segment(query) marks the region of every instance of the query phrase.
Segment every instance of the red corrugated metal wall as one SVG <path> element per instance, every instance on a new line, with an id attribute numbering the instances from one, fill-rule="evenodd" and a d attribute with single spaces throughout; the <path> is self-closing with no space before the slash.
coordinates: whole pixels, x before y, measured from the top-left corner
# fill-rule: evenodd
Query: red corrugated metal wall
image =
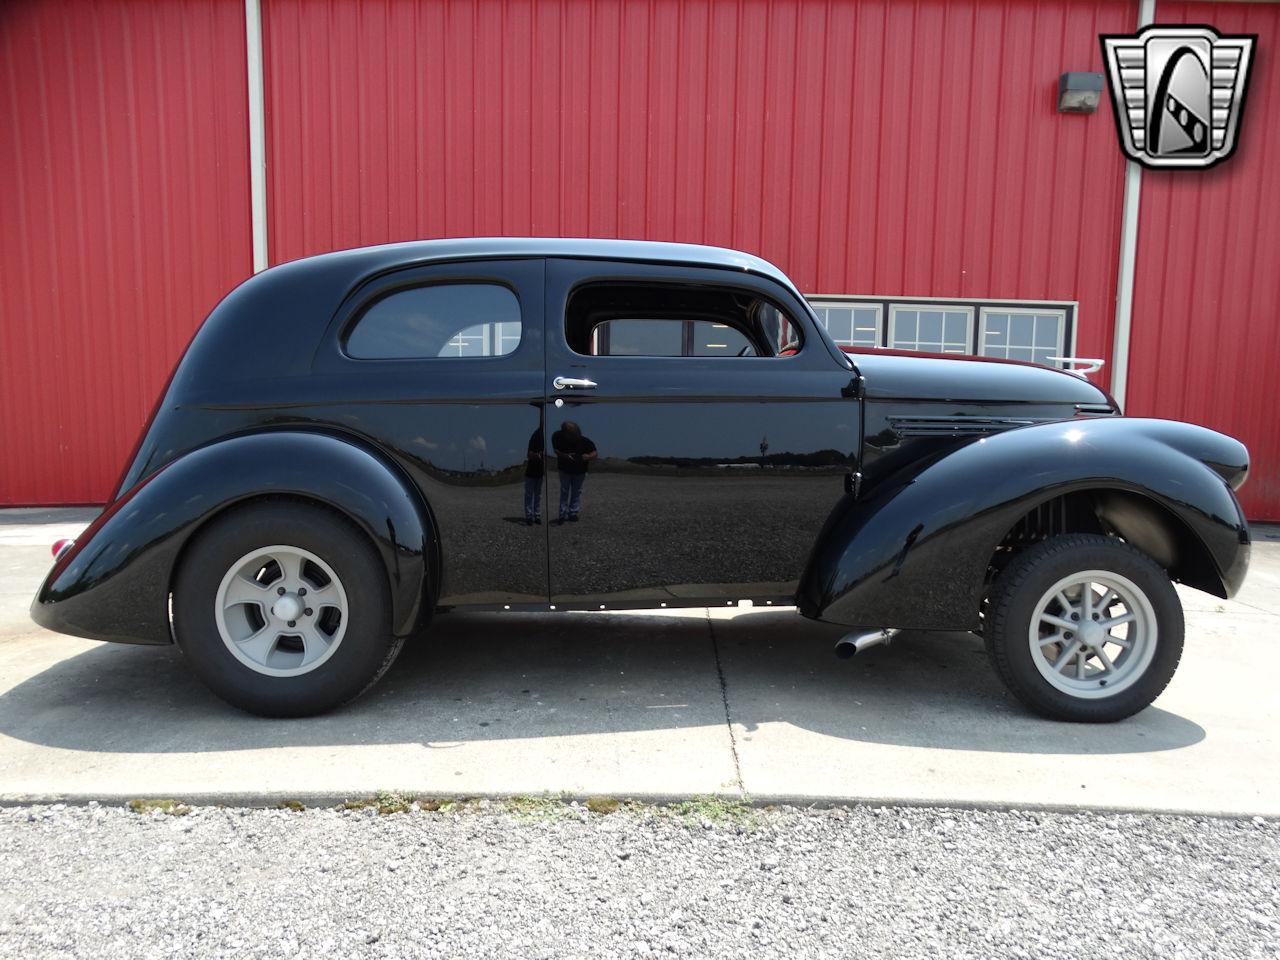
<path id="1" fill-rule="evenodd" d="M 108 495 L 173 364 L 199 322 L 224 293 L 251 272 L 249 223 L 244 8 L 239 0 L 144 0 L 110 4 L 83 2 L 7 4 L 0 8 L 0 225 L 0 504 L 102 502 Z"/>
<path id="2" fill-rule="evenodd" d="M 1049 0 L 883 2 L 728 0 L 463 0 L 424 4 L 403 0 L 273 0 L 265 6 L 271 256 L 273 263 L 338 247 L 405 239 L 478 234 L 612 236 L 721 244 L 756 252 L 779 264 L 808 292 L 1080 300 L 1082 355 L 1110 355 L 1123 166 L 1109 115 L 1064 116 L 1055 111 L 1057 77 L 1062 70 L 1102 70 L 1097 33 L 1133 28 L 1135 3 Z"/>
<path id="3" fill-rule="evenodd" d="M 1208 23 L 1227 33 L 1257 33 L 1259 37 L 1238 149 L 1229 161 L 1210 171 L 1146 171 L 1143 178 L 1127 412 L 1194 421 L 1240 437 L 1250 448 L 1254 467 L 1240 499 L 1254 519 L 1280 519 L 1280 423 L 1273 394 L 1280 367 L 1280 121 L 1280 5 L 1255 3 L 1186 3 L 1158 0 L 1157 21 Z"/>
<path id="4" fill-rule="evenodd" d="M 1062 70 L 1101 70 L 1097 34 L 1133 30 L 1136 0 L 619 0 L 266 0 L 264 7 L 270 261 L 365 243 L 472 234 L 621 236 L 705 242 L 752 250 L 780 264 L 808 292 L 1079 300 L 1078 354 L 1110 357 L 1123 168 L 1108 107 L 1090 117 L 1055 112 L 1056 80 Z M 107 5 L 85 1 L 0 8 L 0 96 L 10 122 L 0 155 L 0 422 L 7 454 L 0 460 L 0 503 L 96 501 L 105 497 L 170 366 L 207 310 L 251 269 L 243 3 L 239 0 L 143 0 Z M 1258 464 L 1244 500 L 1255 517 L 1280 517 L 1280 444 L 1257 387 L 1275 367 L 1280 281 L 1264 251 L 1280 251 L 1276 113 L 1277 5 L 1159 2 L 1160 19 L 1201 20 L 1263 34 L 1240 154 L 1215 172 L 1145 175 L 1129 407 L 1208 423 L 1246 438 Z"/>

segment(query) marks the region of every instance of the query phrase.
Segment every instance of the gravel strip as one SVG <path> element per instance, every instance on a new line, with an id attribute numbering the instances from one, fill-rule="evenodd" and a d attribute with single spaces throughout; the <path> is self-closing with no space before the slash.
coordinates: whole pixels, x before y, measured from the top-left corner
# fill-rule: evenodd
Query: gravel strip
<path id="1" fill-rule="evenodd" d="M 523 958 L 892 956 L 898 958 L 1280 957 L 1280 822 L 1193 817 L 861 808 L 755 810 L 702 802 L 679 809 L 627 806 L 606 815 L 558 802 L 482 803 L 442 811 L 194 809 L 184 815 L 101 806 L 0 809 L 0 957 L 519 957 Z"/>

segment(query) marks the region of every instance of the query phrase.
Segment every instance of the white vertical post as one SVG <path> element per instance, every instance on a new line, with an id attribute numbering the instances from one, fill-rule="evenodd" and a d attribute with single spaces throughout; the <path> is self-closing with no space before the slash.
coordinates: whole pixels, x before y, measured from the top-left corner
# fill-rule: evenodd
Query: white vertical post
<path id="1" fill-rule="evenodd" d="M 268 267 L 266 181 L 264 87 L 261 9 L 260 0 L 245 0 L 248 101 L 249 146 L 253 271 L 257 273 Z"/>
<path id="2" fill-rule="evenodd" d="M 1121 223 L 1120 254 L 1117 288 L 1112 357 L 1111 393 L 1123 411 L 1125 405 L 1129 362 L 1134 288 L 1136 268 L 1137 237 L 1140 212 L 1140 199 L 1143 167 L 1135 162 L 1127 160 Z M 1156 0 L 1139 0 L 1138 28 L 1154 22 Z"/>

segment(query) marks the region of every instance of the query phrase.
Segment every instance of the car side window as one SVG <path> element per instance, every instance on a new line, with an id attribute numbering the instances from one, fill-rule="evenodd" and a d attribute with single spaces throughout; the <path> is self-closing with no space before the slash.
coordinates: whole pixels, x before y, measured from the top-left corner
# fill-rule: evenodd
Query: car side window
<path id="1" fill-rule="evenodd" d="M 379 299 L 360 316 L 346 338 L 346 354 L 357 359 L 411 359 L 461 357 L 475 358 L 501 356 L 512 353 L 521 342 L 522 324 L 519 300 L 509 288 L 494 283 L 442 283 L 399 290 Z"/>
<path id="2" fill-rule="evenodd" d="M 747 357 L 784 357 L 797 353 L 801 345 L 798 330 L 775 305 L 752 292 L 735 288 L 667 282 L 589 282 L 572 291 L 565 316 L 567 342 L 574 351 L 587 356 L 732 358 Z"/>
<path id="3" fill-rule="evenodd" d="M 702 320 L 683 320 L 640 318 L 618 318 L 601 322 L 593 328 L 590 353 L 597 356 L 646 356 L 650 357 L 713 356 L 756 356 L 756 349 L 744 334 L 725 324 Z"/>

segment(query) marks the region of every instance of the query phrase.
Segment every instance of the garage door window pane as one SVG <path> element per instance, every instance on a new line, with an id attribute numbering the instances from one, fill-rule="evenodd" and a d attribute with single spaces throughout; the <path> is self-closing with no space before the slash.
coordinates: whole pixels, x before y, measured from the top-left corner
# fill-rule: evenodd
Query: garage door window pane
<path id="1" fill-rule="evenodd" d="M 916 311 L 903 310 L 896 315 L 894 324 L 893 339 L 890 345 L 896 348 L 913 348 L 905 345 L 917 343 L 918 315 Z"/>
<path id="2" fill-rule="evenodd" d="M 1062 355 L 1064 351 L 1066 312 L 1001 311 L 983 312 L 980 351 L 982 355 L 1037 363 L 1048 366 L 1058 366 L 1058 362 L 1049 358 Z"/>
<path id="3" fill-rule="evenodd" d="M 966 310 L 947 309 L 940 307 L 906 307 L 892 306 L 890 346 L 897 349 L 942 353 L 967 353 L 971 347 L 969 330 L 972 314 Z"/>
<path id="4" fill-rule="evenodd" d="M 881 307 L 875 304 L 860 304 L 849 301 L 818 301 L 810 301 L 818 320 L 835 343 L 842 346 L 877 347 L 881 342 Z"/>
<path id="5" fill-rule="evenodd" d="M 828 332 L 837 343 L 847 343 L 852 341 L 853 321 L 852 309 L 845 307 L 833 307 L 824 309 L 822 319 Z"/>
<path id="6" fill-rule="evenodd" d="M 364 313 L 348 336 L 346 346 L 348 355 L 362 359 L 386 359 L 501 356 L 512 353 L 520 343 L 522 327 L 519 303 L 513 291 L 495 284 L 439 284 L 400 291 L 380 299 Z"/>
<path id="7" fill-rule="evenodd" d="M 1061 335 L 1059 318 L 1051 315 L 1037 315 L 1034 338 L 1035 346 L 1043 348 L 1056 349 Z"/>

